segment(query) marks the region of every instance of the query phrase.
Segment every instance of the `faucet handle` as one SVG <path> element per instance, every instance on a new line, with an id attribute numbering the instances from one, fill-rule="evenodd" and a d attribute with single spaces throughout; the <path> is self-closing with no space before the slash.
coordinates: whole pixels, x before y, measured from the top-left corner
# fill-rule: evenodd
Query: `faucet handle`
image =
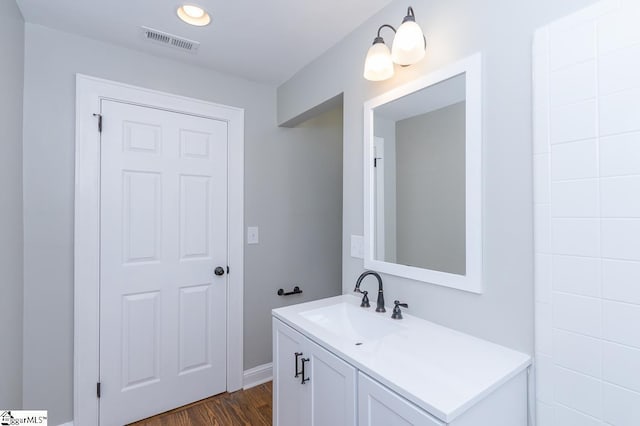
<path id="1" fill-rule="evenodd" d="M 402 313 L 400 307 L 408 308 L 408 304 L 406 303 L 401 303 L 400 301 L 396 300 L 395 299 L 394 304 L 395 305 L 393 311 L 391 318 L 394 319 L 401 319 L 403 318 Z"/>
<path id="2" fill-rule="evenodd" d="M 368 308 L 370 307 L 370 303 L 368 297 L 368 291 L 362 291 L 358 290 L 358 292 L 363 294 L 363 296 L 362 301 L 360 306 L 364 308 Z"/>

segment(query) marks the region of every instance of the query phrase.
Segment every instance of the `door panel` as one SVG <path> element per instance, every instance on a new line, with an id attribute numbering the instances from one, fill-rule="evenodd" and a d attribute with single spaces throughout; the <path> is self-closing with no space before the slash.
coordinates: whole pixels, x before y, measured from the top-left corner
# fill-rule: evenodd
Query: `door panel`
<path id="1" fill-rule="evenodd" d="M 362 373 L 358 373 L 358 414 L 359 418 L 358 422 L 359 426 L 444 426 L 444 424 L 399 395 Z"/>
<path id="2" fill-rule="evenodd" d="M 179 374 L 185 374 L 191 372 L 195 369 L 203 369 L 211 366 L 211 361 L 209 348 L 210 344 L 210 323 L 211 313 L 209 309 L 210 291 L 210 287 L 208 284 L 180 289 L 180 308 L 179 351 Z"/>
<path id="3" fill-rule="evenodd" d="M 211 178 L 207 176 L 189 176 L 181 175 L 180 180 L 180 246 L 181 250 L 180 257 L 183 260 L 191 258 L 209 258 L 210 213 L 209 208 L 211 201 L 209 198 Z"/>
<path id="4" fill-rule="evenodd" d="M 124 390 L 145 385 L 160 380 L 159 369 L 160 344 L 159 291 L 123 296 L 122 344 L 123 344 L 122 382 Z"/>
<path id="5" fill-rule="evenodd" d="M 273 317 L 274 378 L 273 395 L 274 406 L 273 417 L 275 426 L 322 426 L 329 425 L 352 426 L 356 425 L 356 369 L 311 341 L 298 332 Z M 303 359 L 306 360 L 303 374 Z M 304 377 L 305 383 L 301 383 Z"/>
<path id="6" fill-rule="evenodd" d="M 227 126 L 225 122 L 110 101 L 102 101 L 103 128 L 101 146 L 100 378 L 101 382 L 100 425 L 120 425 L 143 418 L 222 392 L 226 390 L 226 275 L 214 276 L 214 267 L 227 265 Z"/>
<path id="7" fill-rule="evenodd" d="M 273 394 L 273 422 L 275 426 L 302 426 L 308 423 L 307 418 L 308 414 L 306 401 L 308 397 L 308 386 L 301 384 L 301 377 L 299 373 L 301 364 L 300 359 L 309 355 L 304 353 L 305 338 L 299 333 L 274 318 L 273 323 L 273 349 L 274 371 Z M 300 354 L 296 359 L 296 353 Z"/>
<path id="8" fill-rule="evenodd" d="M 123 179 L 122 204 L 123 208 L 123 241 L 124 263 L 159 261 L 161 251 L 160 246 L 161 208 L 161 198 L 162 186 L 160 173 L 133 171 L 123 171 L 122 175 Z"/>

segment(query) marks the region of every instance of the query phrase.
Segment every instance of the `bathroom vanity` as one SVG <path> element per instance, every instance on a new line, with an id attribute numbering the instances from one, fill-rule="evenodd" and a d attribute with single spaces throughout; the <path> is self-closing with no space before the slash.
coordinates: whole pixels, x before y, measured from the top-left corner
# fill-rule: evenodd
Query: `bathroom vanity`
<path id="1" fill-rule="evenodd" d="M 273 417 L 275 426 L 336 425 L 387 426 L 391 425 L 460 426 L 527 426 L 527 372 L 532 359 L 527 355 L 406 314 L 402 320 L 391 320 L 391 308 L 385 313 L 376 313 L 373 308 L 360 308 L 360 299 L 349 294 L 273 310 L 273 352 L 274 394 Z"/>

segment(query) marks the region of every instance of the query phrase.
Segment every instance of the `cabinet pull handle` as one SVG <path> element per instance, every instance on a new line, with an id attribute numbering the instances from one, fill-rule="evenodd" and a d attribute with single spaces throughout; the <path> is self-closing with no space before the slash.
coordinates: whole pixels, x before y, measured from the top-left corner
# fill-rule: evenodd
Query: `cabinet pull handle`
<path id="1" fill-rule="evenodd" d="M 305 384 L 306 382 L 310 381 L 310 378 L 305 378 L 305 366 L 306 362 L 308 362 L 311 360 L 308 358 L 303 358 L 301 359 L 302 363 L 302 369 L 301 373 L 302 377 L 301 384 Z"/>
<path id="2" fill-rule="evenodd" d="M 301 355 L 303 355 L 303 353 L 301 352 L 295 352 L 295 376 L 293 377 L 298 378 L 300 374 L 300 373 L 298 370 L 298 360 Z"/>

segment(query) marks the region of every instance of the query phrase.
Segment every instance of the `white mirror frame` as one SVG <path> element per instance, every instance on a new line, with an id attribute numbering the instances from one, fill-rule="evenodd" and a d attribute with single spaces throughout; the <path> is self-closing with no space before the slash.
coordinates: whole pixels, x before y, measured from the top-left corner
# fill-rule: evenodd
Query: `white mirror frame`
<path id="1" fill-rule="evenodd" d="M 364 267 L 388 274 L 476 293 L 483 293 L 483 260 L 482 193 L 483 189 L 482 160 L 482 70 L 481 53 L 477 53 L 389 91 L 364 103 Z M 426 88 L 465 72 L 466 90 L 465 192 L 466 254 L 466 275 L 461 275 L 387 262 L 375 259 L 375 227 L 374 166 L 374 108 Z"/>

